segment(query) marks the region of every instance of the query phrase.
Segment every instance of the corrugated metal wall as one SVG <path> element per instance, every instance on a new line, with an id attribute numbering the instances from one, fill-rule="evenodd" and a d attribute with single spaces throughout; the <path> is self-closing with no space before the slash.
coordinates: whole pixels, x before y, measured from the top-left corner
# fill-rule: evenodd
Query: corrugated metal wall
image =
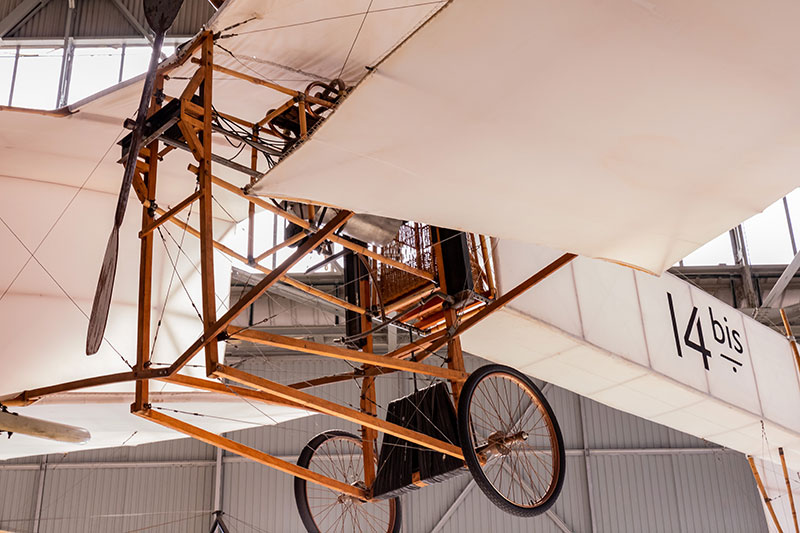
<path id="1" fill-rule="evenodd" d="M 75 13 L 72 36 L 76 38 L 98 38 L 115 37 L 128 38 L 141 36 L 134 26 L 127 20 L 113 0 L 75 0 Z M 68 6 L 67 0 L 50 0 L 47 4 L 25 23 L 9 34 L 8 39 L 64 39 Z M 170 31 L 171 36 L 187 36 L 195 34 L 214 12 L 208 0 L 185 0 L 183 5 Z M 141 0 L 118 0 L 135 17 L 144 28 L 148 27 L 145 19 Z M 24 0 L 1 0 L 0 5 L 0 21 L 17 7 Z"/>
<path id="2" fill-rule="evenodd" d="M 405 532 L 593 532 L 597 533 L 652 532 L 753 532 L 768 531 L 759 497 L 744 456 L 715 448 L 702 441 L 581 398 L 565 390 L 547 385 L 543 386 L 563 431 L 568 452 L 565 487 L 551 514 L 529 519 L 514 518 L 491 505 L 467 474 L 402 497 Z M 0 529 L 33 532 L 40 484 L 43 479 L 39 532 L 112 532 L 121 531 L 200 532 L 209 530 L 214 503 L 215 450 L 197 441 L 183 439 L 132 448 L 125 447 L 46 457 L 47 467 L 42 477 L 40 468 L 43 458 L 29 458 L 0 464 Z M 294 505 L 292 477 L 225 453 L 221 490 L 224 518 L 232 532 L 284 532 L 303 531 Z M 293 461 L 304 444 L 314 435 L 328 428 L 356 429 L 319 414 L 272 427 L 254 428 L 227 435 L 235 440 Z M 244 363 L 250 371 L 279 377 L 282 383 L 348 369 L 346 362 L 303 357 L 254 357 Z M 379 378 L 380 403 L 413 390 L 413 382 L 399 374 Z M 321 396 L 355 405 L 359 391 L 352 382 L 329 387 Z M 474 368 L 480 362 L 470 358 L 467 365 Z M 255 409 L 243 402 L 242 409 Z"/>

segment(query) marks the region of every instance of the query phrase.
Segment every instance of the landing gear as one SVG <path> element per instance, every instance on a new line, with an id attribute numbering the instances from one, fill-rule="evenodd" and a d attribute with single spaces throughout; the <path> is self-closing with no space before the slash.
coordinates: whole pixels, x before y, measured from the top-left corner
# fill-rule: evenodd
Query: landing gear
<path id="1" fill-rule="evenodd" d="M 461 392 L 457 411 L 459 436 L 466 463 L 478 486 L 493 503 L 508 513 L 525 517 L 541 514 L 553 505 L 563 485 L 565 465 L 565 455 L 562 435 L 552 410 L 541 392 L 529 378 L 515 369 L 500 365 L 488 365 L 480 368 L 468 378 Z"/>
<path id="2" fill-rule="evenodd" d="M 366 502 L 296 477 L 294 483 L 296 504 L 303 523 L 310 533 L 322 533 L 330 531 L 352 531 L 378 533 L 399 533 L 401 526 L 401 506 L 398 498 L 383 500 L 372 500 Z M 331 430 L 322 433 L 313 438 L 304 448 L 298 459 L 298 465 L 354 486 L 364 489 L 364 471 L 361 439 L 354 435 L 343 431 Z"/>

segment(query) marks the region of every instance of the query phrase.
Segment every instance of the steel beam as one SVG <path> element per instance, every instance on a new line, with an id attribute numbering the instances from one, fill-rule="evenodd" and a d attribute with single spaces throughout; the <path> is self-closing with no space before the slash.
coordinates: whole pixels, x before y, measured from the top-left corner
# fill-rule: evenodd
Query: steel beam
<path id="1" fill-rule="evenodd" d="M 7 35 L 11 33 L 26 22 L 48 4 L 51 0 L 24 0 L 4 18 L 0 22 L 0 42 Z"/>
<path id="2" fill-rule="evenodd" d="M 548 509 L 545 513 L 557 527 L 559 529 L 564 533 L 573 533 L 566 524 L 552 509 Z"/>
<path id="3" fill-rule="evenodd" d="M 139 33 L 148 40 L 148 41 L 152 46 L 154 39 L 153 33 L 142 25 L 139 21 L 127 8 L 120 0 L 112 0 L 112 2 L 130 25 Z"/>
<path id="4" fill-rule="evenodd" d="M 46 480 L 47 462 L 47 456 L 44 456 L 40 465 L 38 465 L 40 470 L 38 479 L 37 498 L 34 513 L 33 533 L 39 533 L 42 508 L 44 491 L 44 485 Z"/>
<path id="5" fill-rule="evenodd" d="M 472 478 L 448 508 L 437 523 L 430 531 L 430 533 L 437 533 L 443 529 L 443 528 L 461 504 L 467 497 L 472 489 L 477 485 Z"/>
<path id="6" fill-rule="evenodd" d="M 767 296 L 763 301 L 761 308 L 767 308 L 774 307 L 774 305 L 781 296 L 800 268 L 800 253 L 797 253 L 781 275 Z"/>

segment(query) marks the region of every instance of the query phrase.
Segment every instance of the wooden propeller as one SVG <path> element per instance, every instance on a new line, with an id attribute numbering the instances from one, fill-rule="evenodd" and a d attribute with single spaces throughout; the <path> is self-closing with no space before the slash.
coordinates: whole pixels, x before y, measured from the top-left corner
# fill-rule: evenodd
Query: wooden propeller
<path id="1" fill-rule="evenodd" d="M 119 239 L 119 232 L 124 216 L 140 147 L 142 132 L 152 95 L 155 77 L 165 33 L 173 23 L 184 0 L 143 0 L 145 17 L 155 34 L 150 62 L 133 130 L 112 229 L 107 245 L 97 285 L 88 327 L 86 350 L 86 355 L 92 355 L 98 351 L 104 336 L 112 295 L 118 257 Z"/>

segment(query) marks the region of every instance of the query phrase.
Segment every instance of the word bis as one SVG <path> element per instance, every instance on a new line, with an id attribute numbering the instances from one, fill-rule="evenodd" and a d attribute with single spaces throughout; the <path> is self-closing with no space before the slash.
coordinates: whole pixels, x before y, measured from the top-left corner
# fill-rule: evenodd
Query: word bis
<path id="1" fill-rule="evenodd" d="M 671 293 L 667 292 L 667 299 L 672 323 L 672 327 L 678 356 L 683 358 L 683 347 L 694 350 L 702 355 L 704 367 L 706 371 L 710 370 L 709 360 L 712 356 L 712 352 L 707 346 L 698 307 L 693 307 L 688 321 L 683 329 L 682 339 Z M 744 351 L 740 332 L 730 327 L 727 322 L 727 317 L 723 316 L 721 321 L 716 319 L 712 308 L 708 306 L 708 317 L 714 341 L 721 346 L 720 350 L 725 350 L 727 346 L 728 353 L 732 353 L 731 350 L 742 355 Z M 732 368 L 733 372 L 737 372 L 737 367 L 741 367 L 743 363 L 720 351 L 719 356 L 735 365 Z"/>

